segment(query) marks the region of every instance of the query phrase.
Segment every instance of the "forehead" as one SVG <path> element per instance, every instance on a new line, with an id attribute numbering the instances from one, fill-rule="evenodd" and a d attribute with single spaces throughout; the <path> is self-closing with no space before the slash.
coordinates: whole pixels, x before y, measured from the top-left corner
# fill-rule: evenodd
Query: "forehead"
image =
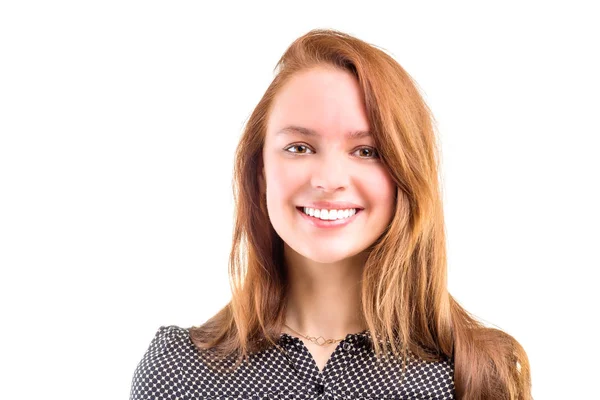
<path id="1" fill-rule="evenodd" d="M 369 126 L 362 91 L 356 78 L 349 72 L 327 67 L 318 67 L 295 74 L 280 90 L 274 99 L 268 121 L 268 134 L 272 135 L 287 126 L 292 125 L 305 127 L 313 130 L 324 136 L 334 136 L 343 135 L 351 131 L 369 131 Z"/>

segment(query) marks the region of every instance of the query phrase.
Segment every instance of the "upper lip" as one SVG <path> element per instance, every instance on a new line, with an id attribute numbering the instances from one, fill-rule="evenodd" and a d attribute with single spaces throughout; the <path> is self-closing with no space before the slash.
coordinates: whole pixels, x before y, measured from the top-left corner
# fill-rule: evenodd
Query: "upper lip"
<path id="1" fill-rule="evenodd" d="M 311 202 L 303 205 L 302 207 L 312 208 L 319 209 L 349 209 L 353 208 L 358 209 L 364 209 L 356 204 L 349 202 L 344 202 L 322 201 L 314 201 L 316 202 Z"/>

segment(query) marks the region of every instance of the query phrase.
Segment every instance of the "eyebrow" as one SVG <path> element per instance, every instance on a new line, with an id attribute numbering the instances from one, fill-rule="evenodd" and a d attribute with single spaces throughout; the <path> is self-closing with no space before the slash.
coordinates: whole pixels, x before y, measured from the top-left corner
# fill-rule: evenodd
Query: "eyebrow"
<path id="1" fill-rule="evenodd" d="M 293 125 L 290 125 L 278 131 L 276 135 L 289 134 L 297 133 L 303 136 L 312 137 L 317 137 L 321 135 L 318 132 L 312 129 L 307 128 Z M 372 136 L 369 131 L 356 130 L 358 131 L 351 131 L 346 134 L 346 138 L 351 139 L 358 139 Z"/>

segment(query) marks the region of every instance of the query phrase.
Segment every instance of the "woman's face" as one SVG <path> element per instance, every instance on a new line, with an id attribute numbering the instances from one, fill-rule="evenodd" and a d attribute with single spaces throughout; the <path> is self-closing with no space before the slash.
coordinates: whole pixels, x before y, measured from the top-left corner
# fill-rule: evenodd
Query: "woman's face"
<path id="1" fill-rule="evenodd" d="M 353 133 L 369 132 L 369 125 L 361 90 L 357 80 L 348 72 L 322 66 L 295 74 L 278 93 L 273 102 L 267 125 L 267 130 L 263 152 L 264 167 L 263 174 L 269 218 L 275 230 L 285 243 L 302 256 L 320 263 L 333 263 L 353 256 L 365 250 L 382 234 L 390 222 L 395 208 L 396 185 L 378 157 L 373 137 L 360 135 L 348 136 Z M 309 217 L 303 211 L 304 207 L 311 208 Z"/>

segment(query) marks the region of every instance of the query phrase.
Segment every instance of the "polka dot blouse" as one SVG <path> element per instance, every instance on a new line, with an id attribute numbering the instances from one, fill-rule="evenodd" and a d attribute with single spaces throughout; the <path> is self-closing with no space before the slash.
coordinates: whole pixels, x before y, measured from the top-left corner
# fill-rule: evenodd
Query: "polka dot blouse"
<path id="1" fill-rule="evenodd" d="M 219 373 L 205 363 L 207 351 L 197 349 L 190 340 L 189 329 L 172 326 L 161 326 L 134 372 L 129 400 L 156 399 L 327 399 L 335 400 L 352 399 L 454 399 L 453 364 L 451 358 L 436 362 L 427 362 L 411 356 L 403 381 L 400 361 L 393 358 L 383 358 L 381 363 L 376 363 L 375 354 L 368 331 L 347 335 L 337 346 L 321 372 L 310 353 L 300 338 L 282 333 L 278 342 L 284 351 L 274 346 L 250 356 L 249 361 L 241 364 L 239 368 L 230 373 Z"/>

